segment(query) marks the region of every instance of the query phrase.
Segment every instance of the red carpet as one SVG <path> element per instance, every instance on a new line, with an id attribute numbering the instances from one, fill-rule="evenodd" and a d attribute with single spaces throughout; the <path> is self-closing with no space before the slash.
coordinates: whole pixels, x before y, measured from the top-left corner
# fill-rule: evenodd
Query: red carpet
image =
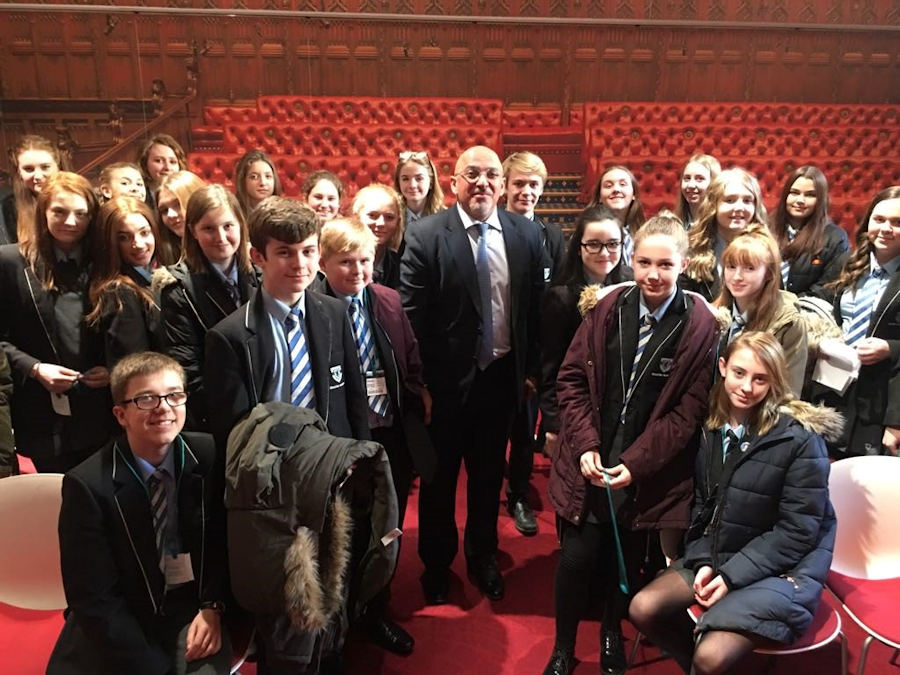
<path id="1" fill-rule="evenodd" d="M 540 533 L 534 538 L 521 537 L 504 511 L 500 511 L 501 565 L 506 581 L 506 599 L 490 604 L 467 580 L 461 554 L 454 563 L 449 605 L 426 608 L 417 579 L 422 569 L 416 553 L 417 525 L 416 512 L 417 494 L 412 494 L 400 565 L 394 584 L 392 605 L 393 617 L 415 636 L 418 645 L 410 657 L 399 657 L 384 652 L 355 635 L 350 636 L 348 650 L 348 673 L 397 675 L 540 674 L 553 646 L 553 580 L 557 555 L 553 515 L 544 498 L 549 468 L 546 460 L 537 457 L 532 502 L 539 510 Z M 62 621 L 59 613 L 29 612 L 0 605 L 0 674 L 35 675 L 42 673 Z M 808 654 L 777 658 L 775 674 L 840 674 L 840 649 L 837 643 Z M 579 675 L 598 672 L 598 623 L 585 621 L 581 626 L 576 655 L 581 662 L 575 672 Z M 640 647 L 634 668 L 629 672 L 638 675 L 674 675 L 680 671 L 671 660 L 661 660 L 655 647 Z M 888 665 L 892 650 L 875 642 L 869 652 L 867 675 L 900 675 L 900 668 Z M 864 634 L 844 615 L 844 632 L 848 639 L 851 672 L 855 671 Z M 759 673 L 767 666 L 763 657 L 754 656 L 740 672 Z M 463 480 L 458 493 L 458 513 L 465 513 Z M 249 664 L 240 671 L 246 675 L 255 675 L 255 667 Z M 634 631 L 626 625 L 629 650 Z"/>

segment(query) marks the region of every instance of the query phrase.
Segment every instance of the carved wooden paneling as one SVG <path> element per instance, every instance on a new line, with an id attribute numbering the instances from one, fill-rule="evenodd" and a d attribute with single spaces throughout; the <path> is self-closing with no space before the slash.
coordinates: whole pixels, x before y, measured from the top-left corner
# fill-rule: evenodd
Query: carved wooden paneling
<path id="1" fill-rule="evenodd" d="M 154 80 L 162 79 L 170 94 L 182 94 L 189 88 L 188 67 L 196 61 L 201 99 L 220 102 L 252 100 L 263 94 L 427 96 L 497 97 L 508 102 L 555 103 L 600 100 L 782 100 L 786 101 L 893 102 L 900 100 L 900 68 L 896 32 L 874 28 L 870 31 L 689 28 L 628 25 L 564 25 L 528 26 L 512 24 L 399 22 L 247 17 L 93 15 L 89 14 L 3 14 L 0 1 L 0 84 L 5 98 L 148 98 Z M 711 17 L 820 22 L 871 20 L 896 23 L 900 18 L 883 0 L 829 0 L 824 3 L 777 0 L 761 4 L 744 0 L 533 0 L 436 0 L 444 13 L 481 11 L 482 5 L 517 16 L 603 13 L 608 16 L 679 18 Z M 366 11 L 400 11 L 402 0 L 371 0 Z M 328 0 L 321 6 L 342 5 L 352 12 L 359 0 Z M 408 11 L 424 11 L 425 3 L 415 0 Z"/>

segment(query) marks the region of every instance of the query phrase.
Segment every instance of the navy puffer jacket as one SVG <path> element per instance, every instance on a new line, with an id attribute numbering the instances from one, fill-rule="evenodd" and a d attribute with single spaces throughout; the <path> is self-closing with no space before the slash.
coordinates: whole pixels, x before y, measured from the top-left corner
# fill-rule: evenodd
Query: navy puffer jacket
<path id="1" fill-rule="evenodd" d="M 698 454 L 695 487 L 696 497 L 691 528 L 688 532 L 684 566 L 695 571 L 706 564 L 724 577 L 730 592 L 700 617 L 697 630 L 745 631 L 787 644 L 806 631 L 815 613 L 831 563 L 837 521 L 828 496 L 829 463 L 822 433 L 831 436 L 839 434 L 842 418 L 832 410 L 795 401 L 782 408 L 778 422 L 768 433 L 740 445 L 741 457 L 734 463 L 728 463 L 720 476 L 720 485 L 717 491 L 710 473 L 711 453 L 721 453 L 721 447 L 712 431 L 705 431 Z"/>

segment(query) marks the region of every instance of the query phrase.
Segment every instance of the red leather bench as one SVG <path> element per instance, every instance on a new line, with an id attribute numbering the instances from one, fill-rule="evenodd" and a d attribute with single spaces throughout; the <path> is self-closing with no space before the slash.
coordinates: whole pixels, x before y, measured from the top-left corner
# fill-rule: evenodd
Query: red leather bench
<path id="1" fill-rule="evenodd" d="M 502 122 L 502 101 L 495 99 L 465 99 L 416 97 L 411 98 L 272 96 L 261 96 L 258 101 L 260 120 L 276 122 L 301 122 L 323 124 L 407 124 L 436 125 L 493 125 L 499 128 Z"/>

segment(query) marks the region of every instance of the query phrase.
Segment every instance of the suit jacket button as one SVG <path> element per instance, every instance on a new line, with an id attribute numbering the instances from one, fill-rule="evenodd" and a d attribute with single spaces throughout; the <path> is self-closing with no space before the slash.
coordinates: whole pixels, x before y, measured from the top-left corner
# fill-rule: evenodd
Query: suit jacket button
<path id="1" fill-rule="evenodd" d="M 589 360 L 587 361 L 587 365 L 592 367 L 593 365 L 593 361 Z"/>

